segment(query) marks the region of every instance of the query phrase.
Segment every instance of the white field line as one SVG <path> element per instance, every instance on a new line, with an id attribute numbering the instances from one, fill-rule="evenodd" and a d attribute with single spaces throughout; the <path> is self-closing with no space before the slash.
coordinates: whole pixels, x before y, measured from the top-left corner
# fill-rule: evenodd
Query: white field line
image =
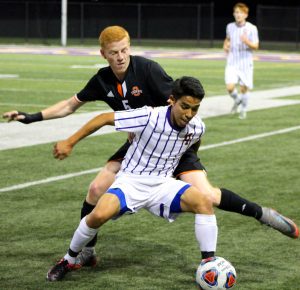
<path id="1" fill-rule="evenodd" d="M 27 104 L 14 103 L 0 102 L 0 105 L 5 106 L 15 106 L 15 107 L 19 106 L 22 107 L 20 106 L 25 107 L 30 107 L 45 108 L 48 106 L 46 105 L 44 105 L 30 104 L 31 103 Z"/>
<path id="2" fill-rule="evenodd" d="M 264 133 L 253 135 L 251 135 L 247 137 L 236 139 L 230 141 L 226 141 L 219 143 L 209 145 L 201 146 L 199 149 L 199 151 L 206 150 L 213 148 L 222 147 L 228 145 L 245 142 L 253 140 L 255 140 L 271 136 L 276 135 L 287 133 L 300 129 L 300 126 L 293 126 L 295 127 L 291 127 L 274 131 Z"/>
<path id="3" fill-rule="evenodd" d="M 208 149 L 216 148 L 239 143 L 255 140 L 271 136 L 288 133 L 300 129 L 300 125 L 296 126 L 278 130 L 249 136 L 247 137 L 241 138 L 214 144 L 203 146 L 200 147 L 199 151 L 210 150 Z M 37 185 L 44 184 L 57 181 L 71 178 L 87 174 L 99 172 L 103 168 L 95 168 L 89 170 L 81 171 L 72 173 L 48 178 L 31 182 L 24 183 L 15 185 L 10 187 L 0 188 L 0 192 L 6 192 L 25 188 Z"/>

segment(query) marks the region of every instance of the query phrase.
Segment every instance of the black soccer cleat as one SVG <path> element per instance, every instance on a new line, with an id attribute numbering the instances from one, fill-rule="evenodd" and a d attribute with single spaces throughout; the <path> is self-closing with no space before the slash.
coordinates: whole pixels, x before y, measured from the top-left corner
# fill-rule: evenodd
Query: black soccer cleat
<path id="1" fill-rule="evenodd" d="M 49 281 L 58 281 L 63 279 L 67 272 L 81 268 L 81 265 L 77 264 L 69 264 L 69 262 L 63 258 L 53 266 L 48 272 L 46 278 Z"/>

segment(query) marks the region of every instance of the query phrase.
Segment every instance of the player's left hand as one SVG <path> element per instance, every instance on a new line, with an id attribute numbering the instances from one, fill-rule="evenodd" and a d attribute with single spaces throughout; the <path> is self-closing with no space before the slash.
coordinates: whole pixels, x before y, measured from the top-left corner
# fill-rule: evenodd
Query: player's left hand
<path id="1" fill-rule="evenodd" d="M 70 155 L 73 148 L 67 140 L 62 141 L 58 142 L 54 145 L 53 151 L 53 154 L 54 158 L 61 160 L 65 159 L 66 158 Z"/>

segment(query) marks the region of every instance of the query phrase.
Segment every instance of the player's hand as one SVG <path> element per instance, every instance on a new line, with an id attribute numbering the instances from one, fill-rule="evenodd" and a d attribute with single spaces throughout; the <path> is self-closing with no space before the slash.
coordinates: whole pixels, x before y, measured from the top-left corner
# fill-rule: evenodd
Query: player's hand
<path id="1" fill-rule="evenodd" d="M 20 121 L 25 119 L 25 116 L 21 114 L 22 113 L 15 110 L 14 111 L 6 112 L 4 113 L 2 117 L 3 117 L 3 118 L 8 120 L 8 122 L 13 121 Z"/>
<path id="2" fill-rule="evenodd" d="M 224 43 L 223 48 L 226 53 L 229 53 L 230 47 L 230 42 L 228 41 Z"/>
<path id="3" fill-rule="evenodd" d="M 247 45 L 248 45 L 249 41 L 246 31 L 242 34 L 241 34 L 240 38 L 242 42 L 246 44 Z"/>
<path id="4" fill-rule="evenodd" d="M 54 145 L 53 151 L 53 154 L 54 158 L 61 160 L 65 159 L 66 158 L 70 155 L 73 148 L 73 146 L 66 140 L 58 142 Z"/>
<path id="5" fill-rule="evenodd" d="M 33 122 L 41 121 L 43 120 L 43 116 L 41 112 L 39 112 L 31 114 L 25 112 L 17 111 L 10 111 L 12 112 L 7 112 L 3 114 L 3 118 L 7 118 L 9 122 L 12 121 L 17 121 L 21 122 L 25 124 L 29 124 Z"/>

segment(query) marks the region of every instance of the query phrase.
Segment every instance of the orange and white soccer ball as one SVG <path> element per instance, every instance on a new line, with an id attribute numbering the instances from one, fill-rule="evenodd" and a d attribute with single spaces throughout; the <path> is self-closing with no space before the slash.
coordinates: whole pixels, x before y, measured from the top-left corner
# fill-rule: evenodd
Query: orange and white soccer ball
<path id="1" fill-rule="evenodd" d="M 237 277 L 235 269 L 231 263 L 225 259 L 221 257 L 216 256 L 203 260 L 202 261 L 197 270 L 196 276 L 196 280 L 197 284 L 201 290 L 218 290 L 231 289 L 236 283 L 236 277 Z"/>

